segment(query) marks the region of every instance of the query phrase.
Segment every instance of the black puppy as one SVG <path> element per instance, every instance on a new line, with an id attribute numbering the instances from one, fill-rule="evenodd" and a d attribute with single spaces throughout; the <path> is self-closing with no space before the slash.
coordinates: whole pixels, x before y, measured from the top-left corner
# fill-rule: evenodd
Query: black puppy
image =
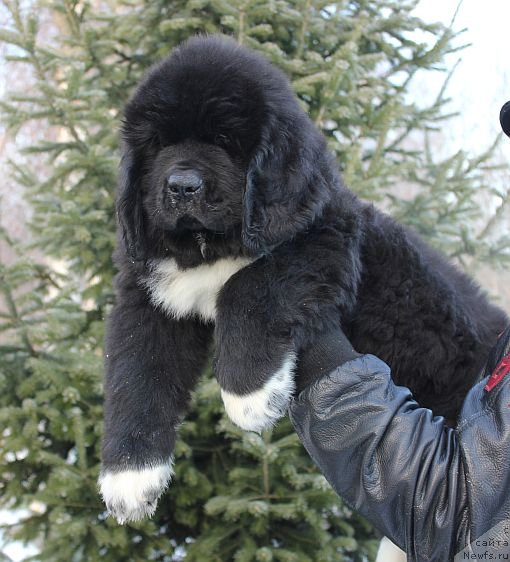
<path id="1" fill-rule="evenodd" d="M 106 342 L 105 427 L 100 488 L 110 512 L 121 522 L 154 513 L 156 502 L 171 477 L 176 428 L 183 419 L 191 392 L 207 360 L 213 335 L 216 343 L 215 368 L 227 414 L 242 428 L 259 431 L 283 415 L 294 389 L 293 372 L 300 349 L 311 343 L 318 334 L 341 324 L 358 351 L 374 353 L 391 364 L 396 381 L 411 386 L 419 402 L 453 421 L 491 346 L 508 321 L 504 313 L 487 302 L 477 285 L 407 230 L 359 199 L 342 185 L 335 162 L 322 136 L 299 105 L 284 75 L 259 55 L 220 37 L 201 37 L 186 42 L 147 74 L 127 106 L 122 130 L 123 153 L 117 203 L 120 233 L 115 259 L 119 271 L 116 281 L 117 303 L 109 319 Z"/>

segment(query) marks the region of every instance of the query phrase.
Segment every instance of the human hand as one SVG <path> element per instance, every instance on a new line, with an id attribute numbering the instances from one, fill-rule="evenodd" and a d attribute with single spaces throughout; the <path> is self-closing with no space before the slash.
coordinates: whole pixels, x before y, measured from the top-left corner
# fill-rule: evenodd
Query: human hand
<path id="1" fill-rule="evenodd" d="M 314 381 L 331 372 L 342 364 L 348 361 L 360 356 L 353 348 L 351 343 L 347 338 L 341 328 L 336 328 L 327 333 L 318 337 L 312 345 L 302 351 L 298 356 L 298 361 L 296 371 L 296 392 L 300 392 Z"/>

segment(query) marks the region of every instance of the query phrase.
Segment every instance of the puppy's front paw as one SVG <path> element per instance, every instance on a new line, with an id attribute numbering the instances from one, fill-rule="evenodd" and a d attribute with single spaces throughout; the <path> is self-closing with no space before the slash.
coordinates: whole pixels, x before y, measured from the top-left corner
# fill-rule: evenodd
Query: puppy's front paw
<path id="1" fill-rule="evenodd" d="M 104 470 L 99 477 L 99 485 L 101 494 L 110 514 L 117 519 L 118 523 L 123 524 L 129 521 L 136 521 L 154 514 L 159 498 L 169 484 L 173 471 L 173 460 L 171 457 L 168 463 L 139 469 L 116 471 Z"/>
<path id="2" fill-rule="evenodd" d="M 295 385 L 293 374 L 296 362 L 295 353 L 289 353 L 285 359 L 280 369 L 271 376 L 259 390 L 246 394 L 235 394 L 222 389 L 221 394 L 227 414 L 234 423 L 245 430 L 259 432 L 275 424 L 277 420 L 285 415 L 290 399 L 294 392 Z"/>

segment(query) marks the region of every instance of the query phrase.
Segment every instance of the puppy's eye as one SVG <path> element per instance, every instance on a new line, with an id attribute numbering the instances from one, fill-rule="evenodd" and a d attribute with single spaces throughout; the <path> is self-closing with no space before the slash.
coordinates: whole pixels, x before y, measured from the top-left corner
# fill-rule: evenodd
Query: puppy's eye
<path id="1" fill-rule="evenodd" d="M 214 138 L 214 144 L 215 144 L 222 147 L 228 147 L 231 143 L 229 137 L 223 134 L 216 134 Z"/>

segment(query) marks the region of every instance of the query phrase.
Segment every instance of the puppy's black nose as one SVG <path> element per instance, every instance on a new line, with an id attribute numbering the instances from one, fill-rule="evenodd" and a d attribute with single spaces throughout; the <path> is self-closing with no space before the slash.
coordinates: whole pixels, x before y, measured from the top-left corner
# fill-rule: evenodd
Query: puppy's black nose
<path id="1" fill-rule="evenodd" d="M 203 186 L 203 181 L 201 177 L 197 172 L 190 170 L 174 171 L 167 179 L 168 190 L 174 195 L 181 196 L 190 196 L 200 191 Z"/>

